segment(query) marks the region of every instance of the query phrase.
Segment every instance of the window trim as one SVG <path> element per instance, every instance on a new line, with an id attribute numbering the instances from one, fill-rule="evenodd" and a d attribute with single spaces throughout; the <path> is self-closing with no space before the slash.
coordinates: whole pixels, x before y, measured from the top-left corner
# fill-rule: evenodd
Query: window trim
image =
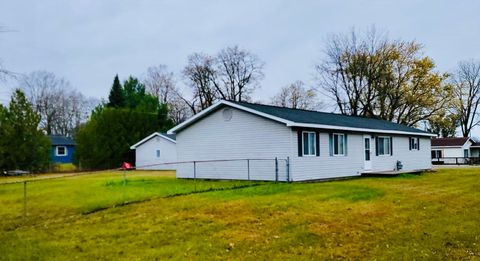
<path id="1" fill-rule="evenodd" d="M 380 152 L 379 148 L 376 148 L 378 152 L 378 156 L 383 157 L 387 157 L 392 156 L 391 147 L 392 137 L 390 136 L 378 136 L 377 139 L 378 139 L 378 143 L 377 145 L 381 144 L 380 143 L 380 140 L 381 138 L 387 140 L 389 140 L 389 147 L 388 145 L 389 154 L 380 154 Z M 384 152 L 385 150 L 385 143 L 383 144 L 384 148 Z"/>
<path id="2" fill-rule="evenodd" d="M 317 155 L 317 150 L 316 146 L 317 140 L 316 142 L 317 136 L 316 132 L 312 131 L 302 131 L 302 136 L 301 134 L 302 140 L 302 156 L 307 157 L 316 157 Z M 304 138 L 304 133 L 311 134 L 313 134 L 314 139 L 314 143 L 313 149 L 314 147 L 313 154 L 305 154 L 305 150 L 304 145 L 305 145 Z"/>
<path id="3" fill-rule="evenodd" d="M 439 159 L 443 158 L 443 150 L 441 149 L 433 149 L 431 150 L 435 155 L 436 156 L 431 159 Z M 437 156 L 442 156 L 440 157 Z"/>
<path id="4" fill-rule="evenodd" d="M 337 157 L 341 157 L 347 155 L 345 154 L 346 150 L 346 142 L 345 137 L 347 136 L 343 133 L 332 133 L 332 145 L 333 149 L 332 156 Z M 341 154 L 335 154 L 335 149 L 336 147 L 335 142 L 335 138 L 336 134 L 337 136 L 341 135 L 343 140 L 343 153 Z"/>
<path id="5" fill-rule="evenodd" d="M 420 150 L 420 146 L 419 145 L 420 141 L 419 138 L 415 137 L 410 137 L 410 141 L 409 141 L 410 143 L 409 148 L 410 146 L 410 150 Z"/>
<path id="6" fill-rule="evenodd" d="M 55 149 L 55 155 L 61 157 L 67 156 L 68 154 L 67 147 L 65 146 L 56 146 Z M 64 153 L 62 154 L 59 153 L 59 148 L 63 148 L 64 149 Z"/>

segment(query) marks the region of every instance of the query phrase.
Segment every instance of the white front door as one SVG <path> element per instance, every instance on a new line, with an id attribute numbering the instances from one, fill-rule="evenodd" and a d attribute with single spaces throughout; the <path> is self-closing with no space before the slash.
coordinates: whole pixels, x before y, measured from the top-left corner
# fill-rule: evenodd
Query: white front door
<path id="1" fill-rule="evenodd" d="M 372 169 L 371 156 L 371 136 L 369 135 L 364 135 L 364 170 L 370 170 Z"/>

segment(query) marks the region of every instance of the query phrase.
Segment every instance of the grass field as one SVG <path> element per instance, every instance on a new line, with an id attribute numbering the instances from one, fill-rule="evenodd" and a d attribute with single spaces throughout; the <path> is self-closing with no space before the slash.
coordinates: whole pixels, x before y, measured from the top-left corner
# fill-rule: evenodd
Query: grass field
<path id="1" fill-rule="evenodd" d="M 417 176 L 405 175 L 394 178 L 365 178 L 319 183 L 278 183 L 230 181 L 204 181 L 176 180 L 172 173 L 156 172 L 129 172 L 126 184 L 121 172 L 79 176 L 27 183 L 27 218 L 23 220 L 23 183 L 0 185 L 0 259 L 44 260 L 99 259 L 125 260 L 152 259 L 191 259 L 195 260 L 216 259 L 252 260 L 277 259 L 380 259 L 384 260 L 441 259 L 480 259 L 480 168 L 442 170 Z M 20 181 L 12 178 L 3 178 L 0 182 Z M 132 204 L 121 205 L 125 202 L 137 202 Z"/>

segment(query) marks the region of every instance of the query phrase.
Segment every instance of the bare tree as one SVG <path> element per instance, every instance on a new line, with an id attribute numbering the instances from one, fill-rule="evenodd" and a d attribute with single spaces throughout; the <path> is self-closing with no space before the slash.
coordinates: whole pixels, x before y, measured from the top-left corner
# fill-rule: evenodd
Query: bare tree
<path id="1" fill-rule="evenodd" d="M 480 62 L 471 60 L 469 61 L 464 61 L 459 63 L 458 68 L 453 75 L 452 80 L 454 88 L 455 106 L 456 115 L 458 116 L 463 137 L 468 137 L 475 126 L 479 125 L 480 121 L 478 117 L 478 109 L 480 102 Z"/>
<path id="2" fill-rule="evenodd" d="M 4 81 L 6 77 L 9 73 L 9 71 L 4 68 L 1 59 L 0 61 L 0 81 Z"/>
<path id="3" fill-rule="evenodd" d="M 62 78 L 58 78 L 52 73 L 44 71 L 35 71 L 19 79 L 19 84 L 26 94 L 29 100 L 33 105 L 35 110 L 41 117 L 40 127 L 44 130 L 47 135 L 55 134 L 68 135 L 72 135 L 75 128 L 87 119 L 92 109 L 98 102 L 92 99 L 87 99 L 80 93 L 72 88 L 69 82 Z"/>
<path id="4" fill-rule="evenodd" d="M 163 65 L 156 66 L 152 66 L 147 69 L 147 75 L 144 81 L 146 87 L 146 91 L 151 94 L 158 98 L 159 101 L 163 103 L 168 103 L 175 94 L 176 90 L 175 84 L 174 77 L 173 73 L 167 70 L 167 66 Z"/>
<path id="5" fill-rule="evenodd" d="M 69 83 L 63 79 L 59 79 L 52 73 L 44 71 L 35 71 L 20 79 L 20 83 L 21 89 L 23 89 L 31 103 L 33 104 L 36 111 L 41 117 L 40 127 L 49 135 L 54 133 L 54 123 L 59 114 L 59 109 L 58 102 L 63 95 L 63 90 L 71 87 Z"/>
<path id="6" fill-rule="evenodd" d="M 213 80 L 218 93 L 221 99 L 235 101 L 250 100 L 250 95 L 259 85 L 259 81 L 264 78 L 263 69 L 264 63 L 255 55 L 237 46 L 227 47 L 219 52 L 216 58 L 216 76 Z"/>
<path id="7" fill-rule="evenodd" d="M 75 129 L 87 120 L 93 110 L 99 103 L 96 99 L 91 98 L 87 98 L 81 93 L 75 90 L 68 91 L 64 90 L 62 95 L 58 101 L 58 111 L 57 116 L 54 123 L 54 133 L 57 134 L 67 136 L 73 136 Z"/>
<path id="8" fill-rule="evenodd" d="M 345 114 L 379 118 L 411 126 L 428 119 L 434 115 L 443 111 L 451 103 L 451 86 L 445 84 L 446 74 L 440 74 L 434 71 L 435 65 L 432 60 L 421 53 L 422 46 L 416 42 L 392 41 L 377 32 L 373 28 L 360 38 L 353 30 L 349 35 L 333 35 L 328 42 L 324 60 L 316 66 L 321 86 L 331 97 L 335 101 L 340 112 Z"/>
<path id="9" fill-rule="evenodd" d="M 188 57 L 188 63 L 182 73 L 185 80 L 192 91 L 192 98 L 187 98 L 177 91 L 178 96 L 185 102 L 194 114 L 208 107 L 218 100 L 221 99 L 233 101 L 240 101 L 249 100 L 252 92 L 259 86 L 259 82 L 264 76 L 262 71 L 264 63 L 257 58 L 257 56 L 236 46 L 223 49 L 214 57 L 201 53 L 194 53 Z"/>
<path id="10" fill-rule="evenodd" d="M 188 62 L 183 71 L 183 76 L 193 93 L 191 99 L 186 98 L 185 96 L 177 92 L 178 96 L 186 103 L 191 110 L 193 114 L 195 114 L 204 109 L 210 106 L 218 99 L 218 95 L 215 81 L 216 75 L 214 58 L 208 55 L 200 53 L 194 53 L 188 57 Z"/>
<path id="11" fill-rule="evenodd" d="M 2 63 L 2 61 L 0 58 L 0 81 L 5 81 L 7 77 L 12 77 L 14 78 L 19 75 L 6 69 L 5 68 Z M 0 24 L 0 33 L 13 32 L 15 32 L 14 31 L 7 28 L 8 27 L 2 26 Z"/>
<path id="12" fill-rule="evenodd" d="M 175 124 L 178 124 L 184 121 L 189 117 L 191 116 L 193 112 L 191 110 L 187 103 L 178 95 L 173 95 L 168 104 L 170 118 L 174 121 Z"/>
<path id="13" fill-rule="evenodd" d="M 373 27 L 363 38 L 359 38 L 354 29 L 347 35 L 338 34 L 330 36 L 325 51 L 325 59 L 320 63 L 315 66 L 323 89 L 330 94 L 335 101 L 339 110 L 343 114 L 366 116 L 373 110 L 373 101 L 376 97 L 375 87 L 378 85 L 378 81 L 373 81 L 379 77 L 377 68 L 381 68 L 382 57 L 377 57 L 387 51 L 387 41 L 384 35 L 378 34 Z"/>
<path id="14" fill-rule="evenodd" d="M 272 104 L 278 106 L 292 108 L 296 109 L 315 110 L 320 110 L 324 108 L 324 104 L 320 101 L 318 101 L 318 97 L 315 88 L 306 88 L 304 83 L 301 81 L 297 81 L 280 89 L 280 92 L 272 98 Z"/>
<path id="15" fill-rule="evenodd" d="M 182 98 L 183 96 L 175 85 L 174 74 L 168 71 L 166 65 L 161 65 L 157 66 L 152 66 L 147 69 L 147 75 L 144 81 L 146 88 L 147 92 L 158 98 L 159 102 L 164 103 L 168 105 L 170 119 L 171 118 L 177 125 L 185 120 L 191 115 L 189 106 L 186 101 Z M 191 100 L 186 99 L 187 101 Z"/>

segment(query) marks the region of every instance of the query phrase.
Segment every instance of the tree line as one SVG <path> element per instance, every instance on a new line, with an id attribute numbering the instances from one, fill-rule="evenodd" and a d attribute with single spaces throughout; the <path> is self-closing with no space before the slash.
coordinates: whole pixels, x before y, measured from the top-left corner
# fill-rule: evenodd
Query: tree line
<path id="1" fill-rule="evenodd" d="M 134 162 L 134 151 L 130 150 L 130 146 L 154 132 L 159 131 L 165 131 L 174 126 L 174 122 L 170 118 L 168 112 L 168 105 L 156 96 L 146 92 L 145 84 L 141 83 L 137 78 L 131 76 L 121 84 L 117 74 L 116 74 L 109 94 L 108 101 L 102 103 L 95 108 L 89 121 L 79 127 L 76 133 L 76 162 L 80 167 L 88 169 L 106 169 L 119 167 L 120 162 Z"/>
<path id="2" fill-rule="evenodd" d="M 348 34 L 337 34 L 330 37 L 327 43 L 323 60 L 316 65 L 316 70 L 319 81 L 319 88 L 330 98 L 335 102 L 335 108 L 343 114 L 376 118 L 382 119 L 415 127 L 421 127 L 425 124 L 428 130 L 441 136 L 446 137 L 454 136 L 459 126 L 464 137 L 470 136 L 473 128 L 479 124 L 478 106 L 480 102 L 480 62 L 472 60 L 460 62 L 457 69 L 451 73 L 437 71 L 434 61 L 423 53 L 423 45 L 414 41 L 392 40 L 372 28 L 364 34 L 360 34 L 353 30 Z"/>
<path id="3" fill-rule="evenodd" d="M 255 102 L 254 93 L 262 84 L 265 63 L 255 54 L 238 46 L 229 46 L 213 54 L 195 53 L 188 56 L 186 64 L 178 75 L 169 70 L 165 64 L 147 68 L 145 75 L 139 78 L 132 76 L 121 82 L 117 74 L 114 78 L 108 98 L 102 102 L 86 97 L 72 87 L 68 81 L 49 72 L 39 71 L 17 76 L 19 88 L 14 92 L 9 106 L 1 108 L 2 135 L 14 135 L 17 122 L 30 122 L 20 126 L 26 131 L 17 133 L 34 133 L 28 137 L 38 137 L 39 147 L 45 147 L 40 134 L 57 134 L 75 137 L 78 145 L 77 162 L 86 168 L 108 168 L 116 166 L 123 161 L 133 161 L 133 155 L 128 147 L 154 131 L 164 131 L 208 107 L 219 100 Z M 480 83 L 480 62 L 475 60 L 461 61 L 453 72 L 440 72 L 432 58 L 424 54 L 424 47 L 416 41 L 393 40 L 373 28 L 363 33 L 353 30 L 348 33 L 331 35 L 327 40 L 322 57 L 314 66 L 316 81 L 311 87 L 299 80 L 284 86 L 267 102 L 273 105 L 300 109 L 337 111 L 342 114 L 382 119 L 410 126 L 425 128 L 444 137 L 454 136 L 458 127 L 463 136 L 470 136 L 473 128 L 479 125 Z M 4 138 L 0 147 L 0 153 L 6 156 L 17 143 L 6 144 Z M 23 162 L 19 155 L 19 160 L 10 160 L 9 167 L 22 166 L 14 162 Z M 9 75 L 9 71 L 1 67 L 0 75 L 4 78 Z"/>

